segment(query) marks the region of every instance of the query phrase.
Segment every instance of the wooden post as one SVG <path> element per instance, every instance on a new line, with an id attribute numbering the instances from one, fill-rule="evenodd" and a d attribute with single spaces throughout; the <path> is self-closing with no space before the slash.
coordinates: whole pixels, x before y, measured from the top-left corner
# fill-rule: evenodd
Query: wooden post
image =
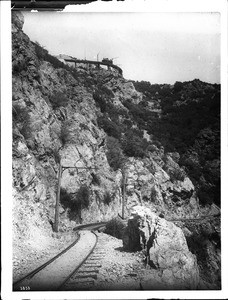
<path id="1" fill-rule="evenodd" d="M 123 182 L 123 188 L 122 192 L 123 190 L 122 201 L 122 217 L 124 220 L 124 212 L 125 200 L 126 188 L 125 184 L 126 186 L 126 180 L 125 169 L 122 170 Z"/>
<path id="2" fill-rule="evenodd" d="M 55 213 L 55 220 L 53 228 L 55 232 L 58 232 L 59 226 L 59 210 L 60 194 L 61 179 L 62 171 L 62 167 L 60 162 L 59 166 L 58 177 L 58 182 L 56 198 Z"/>

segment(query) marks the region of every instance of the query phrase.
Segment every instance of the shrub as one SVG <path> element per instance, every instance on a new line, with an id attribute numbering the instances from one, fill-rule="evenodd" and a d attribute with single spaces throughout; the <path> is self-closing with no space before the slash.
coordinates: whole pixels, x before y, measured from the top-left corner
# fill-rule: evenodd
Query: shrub
<path id="1" fill-rule="evenodd" d="M 60 190 L 60 201 L 62 205 L 66 208 L 68 207 L 71 208 L 72 200 L 72 195 L 67 192 L 66 189 L 62 188 Z"/>
<path id="2" fill-rule="evenodd" d="M 22 122 L 26 119 L 29 119 L 29 115 L 27 110 L 26 108 L 19 105 L 20 104 L 15 104 L 13 103 L 12 109 L 12 113 L 13 121 L 16 122 Z"/>
<path id="3" fill-rule="evenodd" d="M 146 153 L 146 149 L 148 145 L 147 141 L 143 138 L 139 137 L 140 136 L 135 135 L 133 131 L 129 131 L 125 136 L 122 142 L 122 144 L 123 150 L 126 155 L 130 157 L 138 157 L 142 158 L 145 157 Z"/>
<path id="4" fill-rule="evenodd" d="M 100 179 L 95 173 L 91 173 L 92 179 L 92 180 L 91 184 L 96 185 L 100 186 L 99 185 L 101 184 Z"/>
<path id="5" fill-rule="evenodd" d="M 106 224 L 105 233 L 106 233 L 115 237 L 119 239 L 122 239 L 124 231 L 124 230 L 126 227 L 125 223 L 118 217 L 113 219 Z"/>
<path id="6" fill-rule="evenodd" d="M 56 148 L 54 149 L 53 150 L 53 156 L 56 163 L 60 163 L 61 159 L 61 157 L 58 149 Z"/>
<path id="7" fill-rule="evenodd" d="M 114 95 L 111 89 L 110 89 L 103 85 L 102 84 L 99 88 L 100 93 L 109 98 L 109 99 L 114 97 Z"/>
<path id="8" fill-rule="evenodd" d="M 112 201 L 112 197 L 108 191 L 106 191 L 106 193 L 104 195 L 103 202 L 107 205 L 109 205 Z"/>
<path id="9" fill-rule="evenodd" d="M 133 123 L 131 119 L 125 119 L 123 122 L 123 123 L 128 129 L 132 127 Z"/>
<path id="10" fill-rule="evenodd" d="M 118 140 L 112 137 L 107 137 L 106 143 L 108 151 L 106 152 L 106 156 L 109 164 L 113 169 L 115 171 L 121 168 L 124 162 L 125 158 L 122 151 L 121 146 Z"/>
<path id="11" fill-rule="evenodd" d="M 59 91 L 54 91 L 53 95 L 49 98 L 51 105 L 52 103 L 53 109 L 54 109 L 58 108 L 62 106 L 62 107 L 66 107 L 68 103 L 69 99 L 65 96 L 65 94 Z"/>
<path id="12" fill-rule="evenodd" d="M 74 208 L 76 209 L 81 208 L 79 209 L 87 208 L 89 207 L 90 201 L 90 191 L 87 185 L 82 185 L 75 195 L 75 199 L 73 203 Z"/>
<path id="13" fill-rule="evenodd" d="M 159 84 L 151 84 L 151 83 L 146 81 L 142 81 L 138 82 L 138 81 L 135 82 L 133 81 L 134 86 L 137 91 L 142 92 L 146 95 L 150 95 L 153 96 L 160 92 L 161 88 Z"/>
<path id="14" fill-rule="evenodd" d="M 66 70 L 70 72 L 75 79 L 78 79 L 78 73 L 75 68 L 68 66 L 70 65 L 65 64 L 55 57 L 49 54 L 48 51 L 37 42 L 36 42 L 34 43 L 33 43 L 35 47 L 35 51 L 37 56 L 39 60 L 44 60 L 52 64 L 53 67 L 57 69 L 57 68 L 61 68 Z"/>
<path id="15" fill-rule="evenodd" d="M 127 102 L 124 102 L 124 106 L 126 107 L 136 120 L 140 119 L 144 119 L 145 115 L 145 113 L 144 109 L 139 107 L 139 105 L 137 105 L 129 101 L 125 101 Z"/>
<path id="16" fill-rule="evenodd" d="M 66 68 L 65 64 L 55 57 L 51 55 L 48 53 L 47 53 L 44 58 L 44 59 L 52 64 L 54 68 L 62 68 L 66 69 Z"/>
<path id="17" fill-rule="evenodd" d="M 47 50 L 37 42 L 33 43 L 35 47 L 35 51 L 37 56 L 39 60 L 44 60 L 50 62 L 53 66 L 55 68 L 65 68 L 66 65 L 58 59 L 55 57 L 49 54 L 48 50 Z"/>
<path id="18" fill-rule="evenodd" d="M 44 47 L 42 47 L 37 41 L 34 43 L 35 49 L 36 54 L 38 58 L 38 59 L 43 60 L 44 60 L 48 52 Z"/>
<path id="19" fill-rule="evenodd" d="M 106 110 L 106 102 L 105 100 L 99 92 L 100 91 L 96 91 L 93 95 L 93 98 L 95 101 L 99 106 L 102 113 L 104 113 Z"/>
<path id="20" fill-rule="evenodd" d="M 174 85 L 174 91 L 177 92 L 181 91 L 183 88 L 184 84 L 182 82 L 176 81 Z"/>
<path id="21" fill-rule="evenodd" d="M 89 126 L 87 124 L 81 123 L 79 124 L 81 125 L 79 125 L 82 130 L 90 130 Z"/>
<path id="22" fill-rule="evenodd" d="M 17 60 L 17 61 L 15 60 L 12 65 L 12 70 L 13 74 L 17 74 L 24 70 L 27 70 L 27 62 L 24 60 Z"/>
<path id="23" fill-rule="evenodd" d="M 157 198 L 157 193 L 155 188 L 153 187 L 151 190 L 151 195 L 150 196 L 151 202 L 155 202 Z M 144 200 L 148 200 L 144 198 L 143 200 L 146 201 Z"/>
<path id="24" fill-rule="evenodd" d="M 23 135 L 25 139 L 29 139 L 27 138 L 31 137 L 32 132 L 30 116 L 28 111 L 25 107 L 21 107 L 21 106 L 17 104 L 13 104 L 13 108 L 12 106 L 13 112 L 12 110 L 13 118 L 13 122 L 18 123 L 20 124 L 20 128 L 19 130 L 22 135 Z"/>
<path id="25" fill-rule="evenodd" d="M 61 128 L 60 135 L 60 137 L 59 137 L 63 145 L 64 145 L 69 141 L 70 135 L 70 131 L 66 124 L 63 124 Z"/>
<path id="26" fill-rule="evenodd" d="M 179 168 L 180 169 L 176 168 L 172 170 L 171 169 L 169 176 L 170 174 L 170 179 L 172 182 L 176 180 L 180 181 L 184 181 L 184 180 L 186 176 L 186 175 L 183 169 Z"/>
<path id="27" fill-rule="evenodd" d="M 66 192 L 66 189 L 61 188 L 60 195 L 60 199 L 61 203 L 65 208 L 69 208 L 71 211 L 72 212 L 80 212 L 82 209 L 87 208 L 89 207 L 90 199 L 90 193 L 89 189 L 86 185 L 82 185 L 79 189 L 75 194 Z"/>
<path id="28" fill-rule="evenodd" d="M 98 125 L 104 129 L 104 130 L 108 135 L 113 137 L 117 139 L 120 139 L 121 135 L 121 129 L 117 124 L 110 120 L 106 117 L 99 117 L 98 120 Z"/>
<path id="29" fill-rule="evenodd" d="M 158 149 L 154 144 L 150 144 L 147 149 L 148 151 L 153 152 L 157 152 L 158 150 Z"/>

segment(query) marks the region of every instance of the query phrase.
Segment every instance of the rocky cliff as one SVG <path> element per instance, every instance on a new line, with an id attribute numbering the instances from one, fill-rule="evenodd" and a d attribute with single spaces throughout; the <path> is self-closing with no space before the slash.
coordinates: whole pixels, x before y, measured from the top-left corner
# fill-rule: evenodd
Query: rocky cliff
<path id="1" fill-rule="evenodd" d="M 12 23 L 13 119 L 13 184 L 14 206 L 14 245 L 20 245 L 29 241 L 34 242 L 38 234 L 42 238 L 52 238 L 59 165 L 62 165 L 60 203 L 60 231 L 64 231 L 80 223 L 87 223 L 112 219 L 122 212 L 122 199 L 125 194 L 125 217 L 129 216 L 133 207 L 137 205 L 146 206 L 158 215 L 169 218 L 198 217 L 212 211 L 211 206 L 200 207 L 195 187 L 183 167 L 179 165 L 179 152 L 168 152 L 160 143 L 155 143 L 142 121 L 136 121 L 135 116 L 141 116 L 142 112 L 139 108 L 143 106 L 143 94 L 136 90 L 132 82 L 126 80 L 114 71 L 80 66 L 76 69 L 61 62 L 37 43 L 32 42 L 23 32 L 23 14 L 13 12 Z M 158 108 L 150 106 L 148 110 L 149 114 Z"/>
<path id="2" fill-rule="evenodd" d="M 188 248 L 187 243 L 182 230 L 171 222 L 169 222 L 162 218 L 160 218 L 154 213 L 147 208 L 140 206 L 136 206 L 132 212 L 130 219 L 129 217 L 128 225 L 124 233 L 123 240 L 124 247 L 129 250 L 135 250 L 144 249 L 146 253 L 147 262 L 152 268 L 160 271 L 161 280 L 165 289 L 196 289 L 199 284 L 199 272 L 195 255 L 190 252 Z M 148 279 L 146 284 L 147 288 L 151 280 Z M 146 282 L 146 278 L 142 281 Z"/>

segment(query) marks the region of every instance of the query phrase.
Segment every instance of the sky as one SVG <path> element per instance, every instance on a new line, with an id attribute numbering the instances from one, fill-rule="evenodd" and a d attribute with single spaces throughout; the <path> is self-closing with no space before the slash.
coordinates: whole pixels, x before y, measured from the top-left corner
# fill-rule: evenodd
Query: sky
<path id="1" fill-rule="evenodd" d="M 177 81 L 189 81 L 196 78 L 206 82 L 215 83 L 220 83 L 220 13 L 214 13 L 144 13 L 127 12 L 111 13 L 106 12 L 100 13 L 40 12 L 39 13 L 23 12 L 25 19 L 23 30 L 33 41 L 37 41 L 53 55 L 66 54 L 81 59 L 96 60 L 99 52 L 99 60 L 105 57 L 114 58 L 114 63 L 121 67 L 125 78 L 139 81 L 143 80 L 161 84 L 164 83 L 173 84 Z"/>

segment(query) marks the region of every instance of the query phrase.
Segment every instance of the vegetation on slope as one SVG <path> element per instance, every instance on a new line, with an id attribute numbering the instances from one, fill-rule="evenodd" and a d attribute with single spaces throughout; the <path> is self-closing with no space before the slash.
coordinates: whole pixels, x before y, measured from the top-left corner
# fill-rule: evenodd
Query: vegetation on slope
<path id="1" fill-rule="evenodd" d="M 122 100 L 123 107 L 119 107 L 113 104 L 114 92 L 96 77 L 88 79 L 85 73 L 79 73 L 76 69 L 64 64 L 54 57 L 45 49 L 37 43 L 33 43 L 38 59 L 50 62 L 54 68 L 62 68 L 71 73 L 74 78 L 86 84 L 87 88 L 95 90 L 92 95 L 101 113 L 97 118 L 98 124 L 108 135 L 106 143 L 108 149 L 107 157 L 111 167 L 117 171 L 125 157 L 134 157 L 143 158 L 154 151 L 154 147 L 164 147 L 165 152 L 180 152 L 179 164 L 184 167 L 196 187 L 201 204 L 220 203 L 220 165 L 219 161 L 220 151 L 220 85 L 204 83 L 199 80 L 187 82 L 176 82 L 173 86 L 165 84 L 161 85 L 143 81 L 134 83 L 136 89 L 143 94 L 143 100 L 137 104 L 129 100 Z M 66 95 L 57 90 L 49 99 L 54 109 L 67 105 Z M 14 64 L 13 72 L 22 72 L 26 64 Z M 21 129 L 23 135 L 28 136 L 29 127 L 27 122 Z M 14 118 L 20 118 L 21 113 L 19 108 L 14 107 Z M 145 139 L 144 130 L 150 135 L 151 140 Z M 28 115 L 25 120 L 29 119 Z"/>
<path id="2" fill-rule="evenodd" d="M 160 85 L 152 85 L 147 82 L 135 82 L 135 86 L 138 90 L 143 92 L 147 101 L 160 102 L 161 110 L 161 117 L 145 117 L 144 121 L 147 123 L 147 131 L 151 134 L 160 142 L 164 145 L 166 151 L 174 152 L 176 151 L 180 153 L 180 158 L 179 163 L 186 168 L 187 173 L 190 177 L 197 188 L 200 201 L 204 204 L 215 202 L 216 204 L 220 204 L 220 102 L 220 85 L 204 83 L 197 79 L 189 82 L 176 82 L 174 86 Z"/>
<path id="3" fill-rule="evenodd" d="M 117 159 L 114 167 L 115 158 L 120 152 L 127 157 L 136 157 L 143 158 L 147 156 L 149 152 L 154 152 L 154 146 L 159 148 L 164 147 L 165 153 L 170 152 L 178 152 L 180 156 L 178 163 L 182 166 L 190 177 L 196 187 L 201 204 L 209 204 L 213 202 L 220 205 L 220 91 L 220 85 L 216 84 L 208 84 L 196 79 L 189 82 L 176 82 L 173 86 L 165 84 L 164 85 L 152 84 L 144 81 L 140 82 L 134 82 L 135 88 L 139 91 L 143 93 L 143 100 L 137 104 L 130 100 L 126 100 L 122 102 L 126 109 L 116 107 L 113 103 L 113 96 L 108 89 L 98 88 L 93 97 L 101 111 L 101 115 L 98 119 L 99 126 L 103 128 L 109 137 L 115 138 L 116 142 L 115 151 L 108 145 L 115 140 L 107 139 L 108 152 L 107 155 L 111 165 L 115 169 L 119 167 L 119 163 Z M 144 134 L 144 130 L 150 135 L 151 140 L 145 139 Z"/>
<path id="4" fill-rule="evenodd" d="M 183 83 L 177 82 L 174 86 L 151 84 L 147 82 L 134 82 L 136 89 L 144 94 L 142 101 L 136 96 L 129 97 L 125 90 L 129 89 L 130 95 L 133 89 L 127 81 L 106 70 L 82 70 L 69 67 L 50 55 L 47 50 L 36 43 L 32 44 L 21 32 L 13 36 L 13 121 L 14 145 L 13 149 L 14 161 L 14 185 L 18 194 L 27 194 L 31 199 L 31 211 L 27 216 L 29 225 L 29 214 L 40 214 L 39 220 L 49 218 L 53 220 L 53 200 L 55 200 L 57 168 L 61 157 L 59 149 L 66 150 L 68 146 L 79 145 L 83 151 L 82 157 L 88 149 L 98 148 L 101 159 L 92 161 L 101 163 L 100 173 L 79 174 L 76 180 L 68 181 L 72 188 L 65 184 L 66 190 L 61 191 L 61 203 L 70 220 L 89 221 L 98 212 L 104 214 L 109 205 L 115 202 L 118 189 L 114 189 L 114 174 L 103 157 L 106 151 L 107 161 L 114 171 L 122 168 L 127 157 L 136 157 L 138 162 L 145 162 L 148 173 L 155 175 L 157 168 L 155 161 L 169 176 L 171 184 L 184 180 L 187 172 L 195 184 L 201 203 L 206 204 L 213 202 L 219 203 L 220 177 L 219 157 L 220 153 L 220 129 L 219 124 L 220 102 L 220 86 L 203 83 L 198 80 Z M 193 195 L 192 191 L 172 196 L 172 201 L 180 206 Z M 142 200 L 153 203 L 158 194 L 155 189 L 150 189 L 150 195 L 142 195 Z M 191 248 L 202 250 L 200 244 L 196 246 L 201 239 L 201 233 L 190 240 Z M 123 229 L 115 219 L 110 226 L 115 235 Z M 90 218 L 86 219 L 82 213 L 89 210 Z M 92 133 L 93 143 L 88 143 L 87 137 Z M 120 203 L 116 200 L 115 209 L 111 206 L 112 214 Z M 103 132 L 96 126 L 99 125 L 107 134 L 105 140 Z M 199 257 L 206 257 L 203 251 L 199 252 Z M 139 181 L 135 189 L 142 190 Z M 93 204 L 98 204 L 95 212 Z M 195 202 L 191 205 L 197 210 Z M 35 221 L 31 228 L 37 227 Z M 73 171 L 68 175 L 74 177 Z M 20 205 L 28 206 L 21 201 Z M 102 202 L 102 209 L 98 206 Z M 212 236 L 212 243 L 216 239 Z M 180 169 L 179 164 L 185 167 Z"/>

